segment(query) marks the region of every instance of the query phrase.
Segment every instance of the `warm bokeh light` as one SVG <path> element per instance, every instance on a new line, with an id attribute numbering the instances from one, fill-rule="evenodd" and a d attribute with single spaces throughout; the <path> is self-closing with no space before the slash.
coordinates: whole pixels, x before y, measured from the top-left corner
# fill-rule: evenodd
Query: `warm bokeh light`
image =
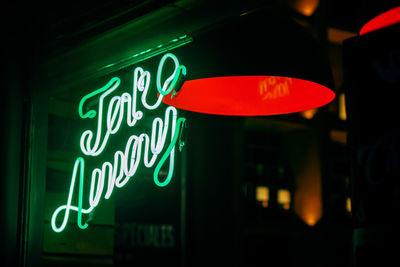
<path id="1" fill-rule="evenodd" d="M 318 142 L 314 139 L 303 139 L 298 141 L 303 143 L 297 149 L 301 151 L 296 158 L 296 165 L 294 166 L 296 189 L 293 195 L 293 209 L 295 212 L 307 225 L 312 226 L 316 224 L 322 217 L 322 196 L 321 173 L 320 171 L 321 167 Z"/>
<path id="2" fill-rule="evenodd" d="M 290 209 L 291 198 L 290 191 L 285 189 L 279 189 L 277 193 L 277 199 L 278 203 L 282 205 L 283 209 L 288 210 Z"/>
<path id="3" fill-rule="evenodd" d="M 347 197 L 346 202 L 346 209 L 350 214 L 352 212 L 351 199 L 350 197 Z"/>
<path id="4" fill-rule="evenodd" d="M 339 102 L 339 118 L 342 120 L 346 120 L 347 118 L 346 106 L 345 101 L 345 94 L 343 93 L 342 92 L 339 96 L 338 100 Z"/>
<path id="5" fill-rule="evenodd" d="M 269 188 L 265 186 L 257 186 L 256 189 L 256 200 L 261 203 L 263 207 L 268 207 L 269 195 Z"/>
<path id="6" fill-rule="evenodd" d="M 300 13 L 306 16 L 311 16 L 315 11 L 319 4 L 319 0 L 294 0 L 292 5 L 295 10 Z"/>
<path id="7" fill-rule="evenodd" d="M 314 226 L 318 222 L 322 216 L 322 199 L 320 193 L 318 196 L 316 188 L 312 188 L 307 194 L 307 190 L 305 190 L 301 193 L 297 195 L 297 202 L 295 211 L 306 224 L 310 226 Z"/>
<path id="8" fill-rule="evenodd" d="M 312 119 L 315 115 L 317 113 L 318 109 L 311 109 L 307 110 L 301 112 L 302 117 L 304 117 L 306 119 Z"/>
<path id="9" fill-rule="evenodd" d="M 347 143 L 347 133 L 346 131 L 336 130 L 331 130 L 330 133 L 330 139 L 333 141 L 338 143 L 345 144 Z"/>
<path id="10" fill-rule="evenodd" d="M 316 214 L 313 212 L 308 212 L 310 213 L 305 213 L 305 215 L 304 220 L 307 225 L 312 226 L 313 226 L 318 222 L 319 218 L 317 218 Z"/>

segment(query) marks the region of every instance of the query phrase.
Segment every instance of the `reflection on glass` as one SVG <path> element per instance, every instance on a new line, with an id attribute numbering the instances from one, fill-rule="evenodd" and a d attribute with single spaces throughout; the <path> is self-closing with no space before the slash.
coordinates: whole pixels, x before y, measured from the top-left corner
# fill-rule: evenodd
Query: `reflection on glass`
<path id="1" fill-rule="evenodd" d="M 291 198 L 290 191 L 285 189 L 279 189 L 277 193 L 277 199 L 278 203 L 282 206 L 283 209 L 288 210 L 290 209 Z"/>
<path id="2" fill-rule="evenodd" d="M 261 205 L 266 208 L 267 206 L 268 208 L 269 194 L 269 188 L 265 186 L 257 186 L 256 189 L 256 200 L 259 202 L 261 202 Z"/>
<path id="3" fill-rule="evenodd" d="M 346 202 L 346 209 L 350 214 L 352 212 L 351 199 L 350 197 L 347 197 Z"/>
<path id="4" fill-rule="evenodd" d="M 290 86 L 293 82 L 291 78 L 286 77 L 268 76 L 265 79 L 259 83 L 259 93 L 263 100 L 275 99 L 290 95 Z"/>

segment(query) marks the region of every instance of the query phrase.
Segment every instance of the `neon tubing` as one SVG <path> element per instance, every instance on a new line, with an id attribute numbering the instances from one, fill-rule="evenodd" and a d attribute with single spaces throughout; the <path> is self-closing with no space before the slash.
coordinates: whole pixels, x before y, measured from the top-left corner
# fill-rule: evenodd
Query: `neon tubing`
<path id="1" fill-rule="evenodd" d="M 174 55 L 170 53 L 166 53 L 162 58 L 158 67 L 156 84 L 157 82 L 157 89 L 160 94 L 161 99 L 162 99 L 161 94 L 162 96 L 167 95 L 173 90 L 181 72 L 184 75 L 186 75 L 186 67 L 182 65 L 179 65 L 179 62 L 175 55 Z M 163 67 L 165 62 L 168 58 L 172 59 L 175 65 L 175 68 L 173 74 L 168 77 L 165 81 L 162 87 L 161 84 L 161 79 Z"/>
<path id="2" fill-rule="evenodd" d="M 51 222 L 52 227 L 55 232 L 59 232 L 63 231 L 68 221 L 70 210 L 78 211 L 77 223 L 80 228 L 83 229 L 87 228 L 88 224 L 82 225 L 82 213 L 87 214 L 92 211 L 93 207 L 86 209 L 82 209 L 83 182 L 84 172 L 84 161 L 82 157 L 78 157 L 75 162 L 73 170 L 70 188 L 66 205 L 63 205 L 57 208 L 53 214 Z M 71 205 L 75 182 L 76 178 L 76 174 L 78 170 L 79 167 L 79 177 L 80 181 L 79 186 L 79 199 L 78 206 Z M 57 227 L 56 222 L 57 217 L 59 213 L 64 210 L 65 210 L 63 221 L 60 227 Z"/>
<path id="3" fill-rule="evenodd" d="M 92 118 L 96 116 L 96 111 L 92 110 L 90 110 L 85 113 L 83 111 L 83 106 L 86 100 L 96 95 L 105 91 L 107 92 L 102 95 L 107 94 L 108 94 L 115 90 L 119 85 L 120 83 L 120 79 L 116 77 L 114 77 L 103 87 L 92 92 L 84 96 L 81 100 L 79 104 L 79 108 L 78 109 L 80 117 L 84 119 L 87 118 Z"/>
<path id="4" fill-rule="evenodd" d="M 96 137 L 93 145 L 94 133 L 90 130 L 85 130 L 81 136 L 80 143 L 81 150 L 85 155 L 92 156 L 97 156 L 102 153 L 106 146 L 110 135 L 116 134 L 120 128 L 125 112 L 125 105 L 127 115 L 126 122 L 129 127 L 133 127 L 138 120 L 142 119 L 143 115 L 142 111 L 136 109 L 137 91 L 142 92 L 141 103 L 148 110 L 153 110 L 159 107 L 164 96 L 168 94 L 174 89 L 181 74 L 186 76 L 186 67 L 180 64 L 175 55 L 168 53 L 161 58 L 158 68 L 156 78 L 157 91 L 160 93 L 155 104 L 149 104 L 146 99 L 150 86 L 151 76 L 149 71 L 145 71 L 140 67 L 135 68 L 133 75 L 133 81 L 132 96 L 126 92 L 119 96 L 112 97 L 107 107 L 106 128 L 104 135 L 102 134 L 103 128 L 103 106 L 104 99 L 114 91 L 120 84 L 120 79 L 116 77 L 112 78 L 105 86 L 83 97 L 80 102 L 79 107 L 79 113 L 82 118 L 94 118 L 97 114 L 97 126 Z M 101 93 L 99 100 L 98 113 L 93 109 L 83 114 L 83 106 L 86 100 Z M 162 83 L 161 79 L 164 66 L 167 59 L 171 59 L 174 64 L 174 70 L 170 76 Z"/>
<path id="5" fill-rule="evenodd" d="M 157 157 L 161 152 L 164 146 L 169 126 L 169 120 L 171 120 L 171 142 L 162 156 L 153 173 L 153 179 L 155 184 L 160 187 L 164 187 L 169 184 L 172 178 L 174 170 L 174 156 L 175 146 L 186 119 L 182 118 L 177 119 L 176 109 L 172 107 L 168 107 L 165 112 L 165 122 L 153 123 L 160 120 L 156 117 L 153 122 L 151 141 L 146 133 L 142 133 L 139 137 L 133 134 L 127 141 L 124 152 L 120 151 L 116 151 L 114 155 L 114 165 L 107 161 L 102 164 L 102 169 L 96 168 L 92 171 L 92 175 L 88 202 L 90 207 L 86 209 L 83 208 L 84 160 L 81 156 L 77 158 L 74 165 L 68 197 L 67 204 L 59 206 L 52 215 L 51 226 L 55 232 L 62 232 L 66 226 L 71 210 L 77 212 L 77 223 L 80 228 L 84 229 L 88 227 L 87 223 L 82 224 L 82 214 L 89 214 L 100 202 L 104 189 L 106 174 L 108 172 L 108 178 L 107 189 L 104 198 L 109 199 L 115 186 L 119 188 L 124 187 L 135 174 L 138 168 L 141 159 L 142 147 L 142 143 L 145 142 L 144 151 L 144 163 L 145 167 L 149 168 L 153 166 Z M 71 205 L 76 179 L 78 172 L 79 174 L 78 206 Z M 162 183 L 159 178 L 161 168 L 169 157 L 170 158 L 168 174 L 166 178 Z M 149 142 L 156 145 L 150 145 L 155 147 L 151 162 L 148 161 L 149 148 Z M 57 218 L 61 212 L 65 210 L 64 217 L 61 226 L 57 226 Z"/>
<path id="6" fill-rule="evenodd" d="M 163 187 L 169 184 L 172 178 L 172 175 L 174 171 L 174 153 L 175 145 L 178 139 L 180 130 L 182 129 L 182 127 L 186 120 L 185 118 L 181 118 L 177 120 L 178 126 L 178 128 L 177 126 L 178 131 L 174 131 L 174 127 L 173 130 L 173 138 L 171 142 L 166 151 L 157 165 L 154 172 L 153 179 L 155 184 L 160 187 Z M 164 181 L 165 182 L 160 182 L 159 177 L 160 170 L 164 163 L 168 157 L 169 155 L 170 157 L 170 166 L 167 177 Z"/>
<path id="7" fill-rule="evenodd" d="M 90 155 L 95 156 L 102 152 L 107 142 L 110 133 L 108 131 L 105 135 L 99 149 L 101 134 L 102 126 L 103 104 L 104 98 L 115 90 L 119 86 L 120 82 L 119 78 L 113 77 L 107 85 L 89 94 L 82 98 L 79 105 L 79 113 L 82 118 L 92 118 L 96 116 L 96 111 L 92 110 L 86 113 L 81 115 L 82 107 L 83 103 L 85 102 L 87 98 L 91 97 L 101 92 L 106 91 L 100 96 L 99 103 L 99 109 L 98 107 L 99 112 L 98 116 L 97 133 L 95 143 L 91 149 L 91 143 L 93 136 L 93 131 L 87 130 L 83 133 L 81 137 L 80 144 L 82 152 L 86 155 Z M 115 84 L 112 87 L 111 84 Z M 111 123 L 107 123 L 108 126 Z"/>
<path id="8" fill-rule="evenodd" d="M 175 146 L 182 130 L 186 119 L 178 118 L 176 108 L 170 106 L 165 109 L 164 119 L 157 117 L 152 120 L 151 136 L 145 133 L 137 135 L 131 135 L 128 139 L 124 150 L 119 150 L 114 153 L 114 159 L 113 163 L 105 161 L 100 168 L 93 168 L 87 204 L 89 208 L 83 208 L 84 177 L 85 163 L 83 157 L 78 157 L 75 161 L 72 173 L 70 187 L 66 204 L 59 206 L 54 212 L 51 219 L 51 226 L 56 233 L 65 230 L 71 210 L 77 212 L 77 224 L 79 228 L 84 229 L 88 228 L 88 223 L 92 218 L 83 223 L 82 218 L 83 214 L 90 214 L 99 204 L 104 192 L 104 198 L 109 200 L 115 187 L 120 188 L 126 185 L 136 173 L 143 156 L 143 165 L 147 168 L 151 168 L 156 164 L 153 174 L 154 184 L 160 187 L 164 187 L 170 183 L 174 170 Z M 136 110 L 137 91 L 142 92 L 141 102 L 148 111 L 158 108 L 164 95 L 177 90 L 176 85 L 181 74 L 186 76 L 186 68 L 179 64 L 178 59 L 172 54 L 168 53 L 162 57 L 158 68 L 157 79 L 157 90 L 160 94 L 156 103 L 152 105 L 148 104 L 146 99 L 150 84 L 151 77 L 149 72 L 139 67 L 134 69 L 132 95 L 126 92 L 111 98 L 107 108 L 107 112 L 103 110 L 105 98 L 115 91 L 119 86 L 121 81 L 118 77 L 114 77 L 104 86 L 83 97 L 80 102 L 78 110 L 80 118 L 89 119 L 97 117 L 97 130 L 95 140 L 93 140 L 95 135 L 91 130 L 84 131 L 80 140 L 80 146 L 83 153 L 89 156 L 97 156 L 104 150 L 110 136 L 117 133 L 121 126 L 126 111 L 127 117 L 126 122 L 129 127 L 133 127 L 143 116 L 143 111 Z M 172 59 L 175 65 L 174 72 L 161 84 L 161 74 L 163 70 L 164 64 L 167 59 Z M 100 94 L 98 110 L 83 111 L 84 104 L 88 99 Z M 169 158 L 168 173 L 165 181 L 160 181 L 159 175 L 162 168 Z M 78 205 L 72 205 L 77 175 L 79 180 Z M 106 127 L 102 125 L 103 116 L 106 112 Z M 61 212 L 65 212 L 60 224 L 58 218 Z M 171 142 L 166 146 L 166 141 L 169 134 L 171 135 Z M 164 151 L 157 165 L 156 163 L 158 156 Z M 179 150 L 184 145 L 179 139 Z M 101 131 L 106 128 L 103 135 Z"/>

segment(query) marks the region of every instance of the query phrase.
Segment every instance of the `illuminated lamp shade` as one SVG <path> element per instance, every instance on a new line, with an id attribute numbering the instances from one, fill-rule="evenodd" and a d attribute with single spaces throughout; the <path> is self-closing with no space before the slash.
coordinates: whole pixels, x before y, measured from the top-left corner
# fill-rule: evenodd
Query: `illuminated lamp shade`
<path id="1" fill-rule="evenodd" d="M 193 37 L 193 43 L 177 49 L 175 53 L 187 67 L 187 76 L 183 85 L 174 97 L 168 96 L 163 98 L 163 102 L 176 108 L 193 112 L 208 114 L 236 116 L 260 116 L 285 114 L 318 108 L 328 103 L 334 99 L 335 95 L 333 91 L 328 89 L 333 87 L 332 77 L 328 62 L 324 56 L 319 45 L 310 33 L 300 25 L 288 18 L 277 16 L 273 11 L 262 11 L 239 17 L 207 32 Z"/>
<path id="2" fill-rule="evenodd" d="M 222 115 L 257 116 L 282 114 L 302 111 L 322 106 L 331 101 L 335 96 L 333 92 L 325 86 L 309 81 L 293 78 L 273 76 L 234 76 L 232 77 L 218 77 L 195 80 L 185 82 L 179 94 L 173 98 L 167 98 L 163 101 L 168 104 L 180 109 L 197 112 Z M 209 97 L 199 98 L 199 91 L 203 95 Z M 272 85 L 270 81 L 274 81 Z"/>
<path id="3" fill-rule="evenodd" d="M 360 35 L 363 35 L 389 26 L 395 24 L 400 23 L 400 6 L 395 8 L 394 8 L 387 11 L 375 17 L 369 21 L 362 27 L 360 31 Z"/>

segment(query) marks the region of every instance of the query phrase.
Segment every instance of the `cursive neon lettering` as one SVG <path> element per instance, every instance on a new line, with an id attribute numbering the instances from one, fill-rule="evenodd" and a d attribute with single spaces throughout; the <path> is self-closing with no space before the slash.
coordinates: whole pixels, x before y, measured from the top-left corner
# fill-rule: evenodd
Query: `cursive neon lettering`
<path id="1" fill-rule="evenodd" d="M 74 166 L 67 203 L 59 207 L 53 214 L 51 222 L 53 228 L 55 232 L 60 232 L 65 228 L 71 211 L 77 211 L 78 226 L 82 229 L 88 228 L 88 223 L 82 224 L 82 214 L 89 214 L 99 203 L 104 190 L 106 173 L 108 172 L 107 191 L 104 197 L 106 200 L 110 197 L 114 189 L 114 184 L 118 189 L 124 186 L 136 172 L 141 158 L 142 150 L 142 143 L 145 142 L 144 151 L 145 155 L 149 153 L 149 136 L 143 133 L 139 137 L 133 134 L 128 140 L 124 152 L 120 151 L 115 152 L 114 157 L 114 165 L 109 162 L 104 162 L 101 169 L 96 167 L 92 172 L 92 176 L 89 194 L 89 208 L 85 209 L 83 207 L 82 198 L 84 190 L 83 186 L 84 180 L 84 159 L 80 157 L 76 159 Z M 186 118 L 179 118 L 177 122 L 173 115 L 173 120 L 176 127 L 171 129 L 171 142 L 156 167 L 153 173 L 153 178 L 156 185 L 160 187 L 164 187 L 170 183 L 174 170 L 174 149 Z M 167 177 L 162 183 L 159 179 L 159 173 L 161 168 L 169 156 L 170 162 Z M 78 197 L 79 199 L 78 206 L 71 206 L 77 174 L 79 174 L 79 188 Z M 64 213 L 64 217 L 61 226 L 56 225 L 57 218 L 62 210 Z M 172 106 L 167 109 L 177 111 Z M 152 165 L 147 166 L 152 168 Z"/>
<path id="2" fill-rule="evenodd" d="M 56 232 L 61 232 L 65 227 L 68 221 L 70 211 L 72 210 L 78 212 L 77 222 L 79 227 L 83 229 L 87 228 L 88 224 L 82 225 L 82 213 L 86 214 L 90 213 L 93 208 L 86 209 L 82 209 L 83 182 L 84 170 L 84 161 L 82 157 L 78 157 L 75 162 L 73 170 L 72 176 L 69 193 L 68 195 L 67 204 L 61 206 L 56 209 L 53 214 L 51 221 L 52 229 Z M 76 175 L 79 170 L 79 179 L 80 181 L 79 185 L 79 189 L 78 206 L 71 205 L 74 188 L 75 187 Z M 64 210 L 65 211 L 62 223 L 60 227 L 57 227 L 56 222 L 59 213 Z"/>
<path id="3" fill-rule="evenodd" d="M 153 174 L 153 179 L 156 186 L 163 187 L 167 186 L 171 181 L 174 171 L 175 147 L 178 141 L 180 148 L 185 144 L 179 140 L 186 118 L 178 118 L 177 110 L 170 106 L 165 109 L 164 118 L 155 117 L 151 125 L 151 135 L 143 133 L 129 137 L 123 150 L 118 150 L 114 153 L 113 162 L 106 161 L 98 168 L 92 169 L 88 201 L 83 203 L 85 163 L 84 157 L 78 157 L 75 161 L 72 173 L 70 187 L 66 204 L 59 206 L 52 215 L 51 226 L 55 232 L 61 232 L 66 227 L 71 211 L 77 212 L 77 223 L 79 228 L 84 229 L 88 227 L 88 221 L 83 223 L 83 215 L 91 213 L 97 207 L 103 197 L 109 200 L 115 188 L 120 188 L 126 185 L 137 172 L 141 162 L 147 168 L 155 167 Z M 141 102 L 144 108 L 150 111 L 159 107 L 163 97 L 172 91 L 176 92 L 180 88 L 175 88 L 181 75 L 186 75 L 186 69 L 173 54 L 167 53 L 161 59 L 158 67 L 156 79 L 157 89 L 159 94 L 155 103 L 151 104 L 147 103 L 147 96 L 150 86 L 151 77 L 150 72 L 138 67 L 133 71 L 133 86 L 131 94 L 125 92 L 120 95 L 113 96 L 108 100 L 107 110 L 104 110 L 106 99 L 119 87 L 121 82 L 118 77 L 114 77 L 104 86 L 84 96 L 80 101 L 78 111 L 81 119 L 92 119 L 97 117 L 96 133 L 89 129 L 83 132 L 80 139 L 80 148 L 84 155 L 95 157 L 102 153 L 107 145 L 110 136 L 118 133 L 126 113 L 126 123 L 128 127 L 132 127 L 143 118 L 143 110 L 137 110 L 137 91 L 142 93 Z M 171 75 L 162 83 L 161 79 L 164 65 L 169 58 L 174 62 L 174 69 Z M 98 96 L 97 111 L 90 107 L 86 112 L 84 109 L 89 99 Z M 77 178 L 79 182 L 78 193 L 78 205 L 72 205 Z M 168 169 L 167 176 L 161 182 L 160 173 L 163 167 Z M 168 135 L 171 141 L 167 144 Z M 106 124 L 102 125 L 105 119 Z M 160 155 L 160 160 L 156 163 Z M 83 208 L 84 204 L 88 208 Z"/>
<path id="4" fill-rule="evenodd" d="M 174 157 L 175 145 L 177 141 L 179 134 L 180 130 L 181 131 L 186 120 L 183 118 L 179 118 L 177 124 L 178 122 L 178 127 L 176 127 L 177 130 L 178 128 L 178 134 L 175 133 L 175 130 L 173 130 L 172 134 L 173 138 L 171 142 L 166 151 L 157 165 L 155 169 L 153 178 L 156 185 L 160 187 L 163 187 L 169 184 L 172 178 L 172 176 L 174 169 Z M 165 182 L 160 182 L 159 177 L 160 170 L 167 158 L 170 157 L 170 161 L 169 170 L 167 176 L 167 178 L 163 181 Z M 175 129 L 174 127 L 172 129 Z"/>
<path id="5" fill-rule="evenodd" d="M 157 79 L 156 81 L 157 85 L 157 89 L 160 94 L 160 96 L 161 100 L 163 96 L 167 95 L 173 90 L 176 83 L 179 77 L 180 73 L 182 73 L 185 77 L 186 75 L 186 67 L 182 65 L 179 65 L 179 62 L 177 58 L 172 54 L 170 53 L 166 53 L 162 58 L 159 65 L 157 73 Z M 164 65 L 165 61 L 169 58 L 170 58 L 172 59 L 175 65 L 175 68 L 173 74 L 172 74 L 167 78 L 162 86 L 161 85 L 161 80 L 162 72 Z"/>
<path id="6" fill-rule="evenodd" d="M 107 132 L 104 137 L 102 143 L 101 140 L 102 123 L 103 115 L 103 102 L 105 97 L 110 94 L 119 86 L 120 82 L 119 78 L 113 77 L 107 85 L 99 89 L 92 93 L 85 96 L 81 101 L 79 105 L 79 111 L 81 118 L 94 118 L 97 114 L 95 110 L 91 110 L 86 113 L 82 113 L 82 108 L 83 104 L 88 98 L 93 96 L 101 92 L 106 91 L 100 96 L 98 110 L 99 110 L 97 128 L 97 132 L 96 136 L 95 143 L 91 149 L 91 144 L 93 137 L 93 131 L 87 130 L 82 134 L 81 139 L 81 149 L 84 154 L 89 155 L 95 156 L 102 152 L 105 146 L 109 136 L 110 132 Z"/>
<path id="7" fill-rule="evenodd" d="M 127 106 L 127 125 L 131 127 L 144 116 L 142 111 L 136 111 L 136 106 L 137 90 L 142 92 L 141 102 L 144 107 L 149 110 L 153 110 L 159 107 L 164 96 L 170 93 L 174 88 L 181 74 L 186 76 L 186 67 L 179 64 L 178 60 L 172 53 L 167 53 L 162 58 L 158 67 L 156 83 L 159 95 L 155 104 L 151 105 L 146 100 L 149 88 L 151 76 L 148 71 L 144 71 L 141 67 L 137 67 L 134 71 L 133 87 L 132 94 L 124 93 L 120 96 L 116 96 L 112 97 L 108 105 L 106 131 L 102 139 L 103 119 L 103 106 L 104 98 L 110 94 L 119 86 L 120 82 L 119 78 L 114 77 L 103 87 L 85 96 L 81 101 L 79 107 L 80 118 L 89 119 L 96 117 L 97 112 L 93 110 L 83 113 L 82 109 L 85 102 L 88 98 L 93 97 L 99 93 L 104 92 L 99 98 L 98 113 L 98 119 L 96 137 L 92 146 L 94 133 L 90 130 L 86 130 L 82 135 L 80 141 L 81 150 L 86 155 L 97 156 L 105 149 L 109 136 L 118 132 L 121 125 L 124 113 L 125 105 Z M 173 60 L 175 68 L 171 75 L 161 84 L 161 78 L 165 62 L 169 58 Z"/>

